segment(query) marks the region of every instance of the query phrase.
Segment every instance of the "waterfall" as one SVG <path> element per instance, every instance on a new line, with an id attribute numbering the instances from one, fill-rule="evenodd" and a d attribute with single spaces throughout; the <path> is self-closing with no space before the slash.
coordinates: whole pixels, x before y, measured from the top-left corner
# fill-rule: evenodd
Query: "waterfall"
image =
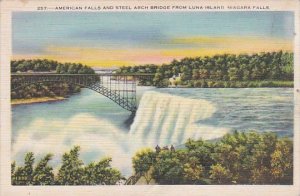
<path id="1" fill-rule="evenodd" d="M 93 112 L 83 112 L 81 111 L 70 114 L 69 110 L 65 110 L 66 117 L 62 118 L 55 118 L 57 110 L 52 106 L 53 111 L 45 113 L 47 116 L 40 115 L 40 107 L 46 107 L 50 110 L 47 105 L 40 105 L 36 108 L 32 106 L 30 111 L 35 111 L 32 115 L 35 117 L 19 129 L 12 144 L 12 159 L 17 161 L 18 165 L 23 162 L 24 154 L 29 151 L 34 152 L 38 159 L 51 151 L 55 156 L 51 163 L 54 167 L 56 171 L 61 163 L 61 157 L 63 153 L 69 151 L 72 146 L 79 145 L 81 149 L 80 155 L 86 164 L 92 161 L 97 161 L 102 157 L 108 156 L 112 158 L 112 165 L 121 170 L 122 174 L 129 176 L 132 174 L 132 158 L 136 152 L 142 148 L 148 147 L 154 149 L 155 145 L 166 146 L 174 145 L 175 147 L 182 146 L 188 138 L 199 139 L 212 139 L 220 137 L 228 131 L 227 129 L 205 124 L 205 120 L 211 118 L 216 109 L 213 103 L 202 99 L 194 99 L 151 91 L 146 91 L 141 98 L 140 103 L 133 122 L 129 130 L 121 127 L 116 122 L 120 119 L 107 119 L 98 116 Z M 64 106 L 69 109 L 71 103 L 67 102 Z M 48 114 L 51 114 L 51 118 L 48 118 Z M 98 100 L 97 95 L 94 100 Z M 84 103 L 89 104 L 91 101 Z"/>
<path id="2" fill-rule="evenodd" d="M 179 145 L 184 143 L 189 138 L 200 139 L 198 138 L 207 139 L 212 139 L 224 135 L 227 131 L 227 129 L 218 128 L 214 128 L 208 125 L 201 124 L 199 121 L 210 118 L 216 110 L 215 106 L 210 102 L 200 99 L 194 99 L 150 91 L 143 93 L 133 124 L 132 123 L 130 130 L 130 137 L 134 139 L 136 145 L 141 146 L 172 145 Z"/>

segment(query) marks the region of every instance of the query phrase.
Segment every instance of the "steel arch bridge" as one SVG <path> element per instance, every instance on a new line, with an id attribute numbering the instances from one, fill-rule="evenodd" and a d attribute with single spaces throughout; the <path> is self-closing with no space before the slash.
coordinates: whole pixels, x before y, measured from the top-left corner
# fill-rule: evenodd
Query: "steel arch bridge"
<path id="1" fill-rule="evenodd" d="M 100 94 L 101 94 L 110 99 L 119 105 L 123 108 L 134 113 L 137 109 L 136 92 L 136 86 L 139 80 L 144 79 L 152 79 L 154 75 L 152 74 L 60 74 L 38 73 L 23 73 L 21 74 L 11 74 L 11 91 L 17 90 L 25 87 L 29 85 L 34 84 L 54 82 L 63 82 L 77 85 L 81 87 L 90 89 L 95 91 Z"/>

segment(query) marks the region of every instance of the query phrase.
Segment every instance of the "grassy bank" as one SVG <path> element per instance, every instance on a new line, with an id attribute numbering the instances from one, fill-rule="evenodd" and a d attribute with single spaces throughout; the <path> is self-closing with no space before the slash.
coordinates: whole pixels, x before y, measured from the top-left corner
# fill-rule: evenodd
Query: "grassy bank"
<path id="1" fill-rule="evenodd" d="M 67 99 L 63 97 L 38 97 L 38 98 L 22 99 L 12 99 L 11 102 L 12 106 L 13 105 L 30 104 L 37 103 L 52 102 L 59 101 Z"/>

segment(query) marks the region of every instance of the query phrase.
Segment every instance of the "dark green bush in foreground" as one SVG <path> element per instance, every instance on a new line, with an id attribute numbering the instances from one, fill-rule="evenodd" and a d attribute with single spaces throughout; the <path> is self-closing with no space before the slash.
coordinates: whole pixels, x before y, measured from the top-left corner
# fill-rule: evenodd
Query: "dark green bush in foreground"
<path id="1" fill-rule="evenodd" d="M 142 149 L 136 153 L 132 160 L 134 172 L 134 176 L 148 184 L 152 182 L 158 184 L 293 184 L 293 143 L 291 139 L 277 137 L 276 133 L 260 133 L 254 132 L 236 132 L 226 135 L 217 141 L 187 140 L 183 149 Z M 23 166 L 16 166 L 15 162 L 11 165 L 12 185 L 112 185 L 120 183 L 125 179 L 117 169 L 112 168 L 110 164 L 112 160 L 109 157 L 86 165 L 79 159 L 79 152 L 80 148 L 78 146 L 73 148 L 70 152 L 64 154 L 62 158 L 62 163 L 56 175 L 52 167 L 47 163 L 52 159 L 52 155 L 48 154 L 36 164 L 34 156 L 31 152 L 27 153 L 25 157 L 25 161 Z"/>
<path id="2" fill-rule="evenodd" d="M 293 184 L 293 144 L 291 140 L 286 138 L 278 138 L 275 133 L 239 132 L 235 132 L 232 134 L 227 134 L 220 140 L 216 142 L 197 140 L 188 140 L 185 145 L 185 149 L 173 150 L 165 150 L 155 151 L 151 149 L 146 149 L 139 152 L 133 157 L 133 165 L 135 174 L 144 177 L 148 183 L 152 180 L 159 184 Z"/>
<path id="3" fill-rule="evenodd" d="M 84 165 L 82 160 L 79 159 L 79 152 L 80 148 L 76 145 L 70 152 L 66 153 L 62 156 L 62 164 L 57 174 L 58 175 L 54 175 L 53 168 L 47 164 L 51 160 L 52 156 L 50 153 L 43 158 L 34 166 L 35 159 L 32 152 L 27 153 L 25 156 L 25 161 L 24 166 L 16 167 L 15 161 L 12 165 L 11 178 L 12 176 L 12 184 L 15 185 L 111 185 L 116 184 L 123 179 L 119 171 L 111 167 L 111 158 L 105 158 L 97 162 L 93 162 L 86 166 Z"/>

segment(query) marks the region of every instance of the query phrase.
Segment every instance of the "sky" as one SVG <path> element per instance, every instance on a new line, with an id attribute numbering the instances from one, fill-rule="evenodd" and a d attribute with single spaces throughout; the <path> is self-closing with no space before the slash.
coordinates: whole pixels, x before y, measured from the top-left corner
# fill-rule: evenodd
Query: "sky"
<path id="1" fill-rule="evenodd" d="M 275 51 L 281 50 L 292 51 L 293 45 L 294 21 L 293 12 L 108 12 L 104 13 L 98 12 L 14 12 L 12 19 L 12 29 L 13 59 L 29 59 L 44 58 L 56 60 L 62 62 L 78 62 L 92 66 L 106 68 L 132 65 L 168 63 L 174 59 L 181 59 L 185 57 L 210 56 L 217 54 L 232 53 L 236 54 Z"/>

